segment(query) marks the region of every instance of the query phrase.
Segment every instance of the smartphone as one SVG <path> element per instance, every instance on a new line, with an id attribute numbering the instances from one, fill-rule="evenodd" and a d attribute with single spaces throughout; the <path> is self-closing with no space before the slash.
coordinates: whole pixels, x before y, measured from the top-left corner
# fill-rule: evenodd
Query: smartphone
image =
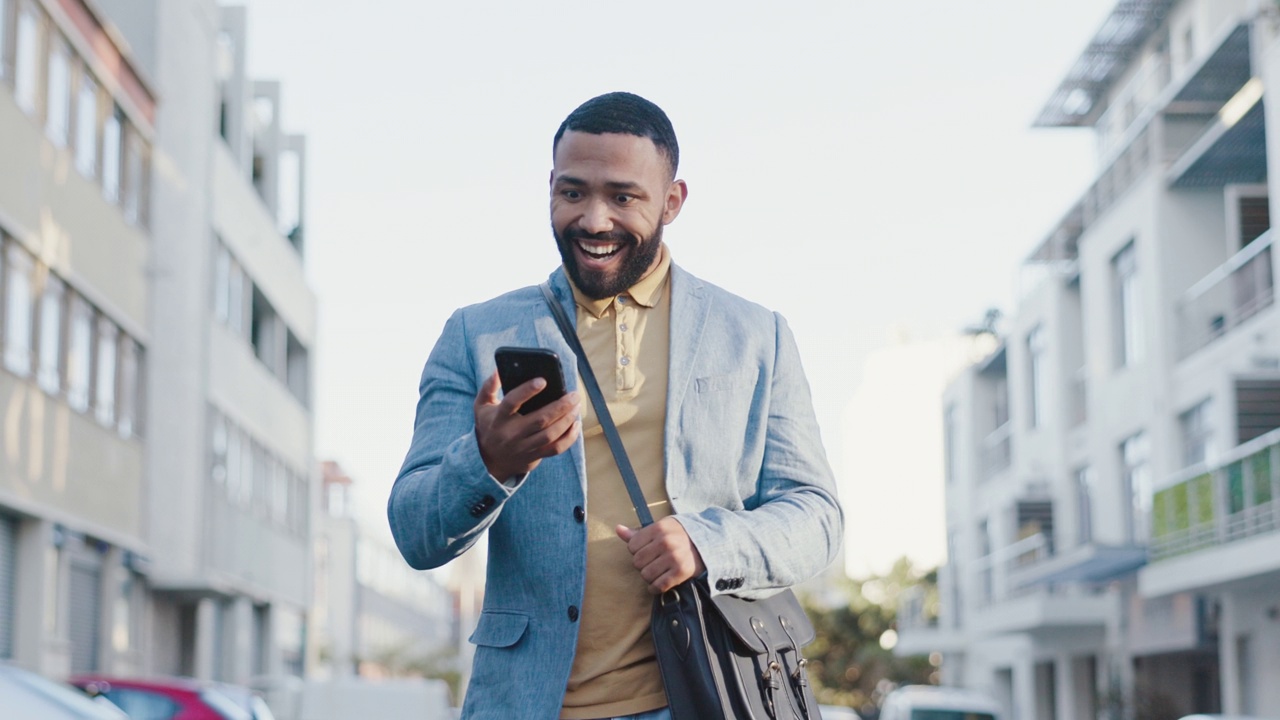
<path id="1" fill-rule="evenodd" d="M 565 384 L 558 355 L 552 351 L 540 348 L 500 347 L 495 352 L 495 360 L 504 394 L 508 393 L 533 378 L 542 377 L 547 383 L 542 391 L 525 402 L 519 409 L 519 414 L 529 414 L 555 401 L 565 394 Z"/>

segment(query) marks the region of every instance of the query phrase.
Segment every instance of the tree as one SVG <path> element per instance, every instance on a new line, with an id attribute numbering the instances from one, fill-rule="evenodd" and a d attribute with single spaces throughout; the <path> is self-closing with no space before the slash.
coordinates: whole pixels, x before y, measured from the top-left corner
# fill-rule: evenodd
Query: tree
<path id="1" fill-rule="evenodd" d="M 819 703 L 846 706 L 857 709 L 865 718 L 878 715 L 878 702 L 886 691 L 900 684 L 936 684 L 938 678 L 935 666 L 927 656 L 897 657 L 892 650 L 896 637 L 896 619 L 898 602 L 903 592 L 913 587 L 922 587 L 927 598 L 932 594 L 933 602 L 926 601 L 926 611 L 932 610 L 936 615 L 936 571 L 922 572 L 906 557 L 898 560 L 887 574 L 859 580 L 846 580 L 842 585 L 844 603 L 822 605 L 807 595 L 803 599 L 816 631 L 815 641 L 805 649 L 810 662 L 810 675 Z"/>

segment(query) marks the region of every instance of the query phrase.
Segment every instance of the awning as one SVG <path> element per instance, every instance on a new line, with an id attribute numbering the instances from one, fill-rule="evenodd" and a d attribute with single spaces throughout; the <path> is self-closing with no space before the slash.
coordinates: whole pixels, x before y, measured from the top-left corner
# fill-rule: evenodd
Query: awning
<path id="1" fill-rule="evenodd" d="M 1088 544 L 1014 571 L 1010 578 L 1016 586 L 1023 587 L 1034 585 L 1066 583 L 1099 583 L 1113 580 L 1134 572 L 1147 563 L 1147 548 L 1138 546 L 1112 546 Z"/>

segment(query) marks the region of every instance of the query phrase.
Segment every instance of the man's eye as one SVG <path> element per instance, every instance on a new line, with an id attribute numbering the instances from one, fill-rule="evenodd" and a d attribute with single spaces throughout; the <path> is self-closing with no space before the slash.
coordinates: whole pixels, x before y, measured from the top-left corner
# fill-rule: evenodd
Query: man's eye
<path id="1" fill-rule="evenodd" d="M 622 204 L 626 204 L 632 201 L 635 197 L 625 194 L 618 194 L 615 199 L 617 203 Z"/>
<path id="2" fill-rule="evenodd" d="M 579 191 L 570 189 L 562 191 L 562 195 L 569 200 L 576 200 L 581 198 L 581 194 Z"/>

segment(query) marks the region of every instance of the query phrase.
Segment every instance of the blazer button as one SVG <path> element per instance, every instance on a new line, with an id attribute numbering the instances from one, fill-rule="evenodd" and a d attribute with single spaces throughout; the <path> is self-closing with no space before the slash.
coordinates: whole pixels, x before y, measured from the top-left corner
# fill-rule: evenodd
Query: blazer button
<path id="1" fill-rule="evenodd" d="M 715 586 L 717 591 L 724 591 L 728 589 L 729 585 L 727 581 L 723 578 L 717 580 Z"/>
<path id="2" fill-rule="evenodd" d="M 579 609 L 575 606 L 570 605 L 567 612 L 568 617 L 571 622 L 576 622 L 579 617 Z"/>
<path id="3" fill-rule="evenodd" d="M 575 506 L 573 510 L 573 515 L 575 520 L 580 523 L 584 522 L 585 517 L 585 513 L 584 509 L 580 506 Z"/>

